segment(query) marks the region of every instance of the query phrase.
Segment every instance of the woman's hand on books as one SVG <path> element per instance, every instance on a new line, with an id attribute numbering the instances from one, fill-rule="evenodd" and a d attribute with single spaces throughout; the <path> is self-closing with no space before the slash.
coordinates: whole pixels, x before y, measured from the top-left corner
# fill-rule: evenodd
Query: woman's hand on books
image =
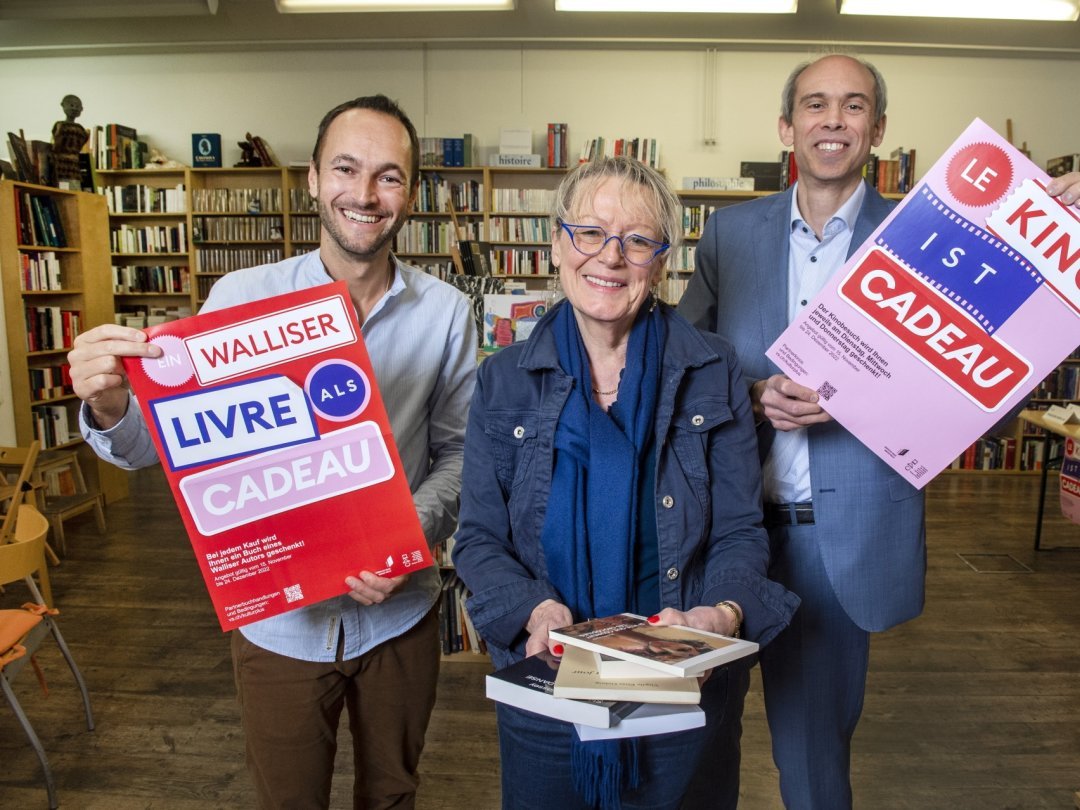
<path id="1" fill-rule="evenodd" d="M 529 635 L 525 648 L 526 656 L 531 656 L 539 652 L 548 651 L 555 655 L 561 655 L 561 646 L 550 641 L 548 634 L 550 630 L 568 626 L 573 623 L 573 617 L 568 607 L 552 599 L 546 599 L 534 608 L 525 627 Z"/>
<path id="2" fill-rule="evenodd" d="M 664 608 L 654 617 L 649 618 L 650 624 L 660 626 L 669 625 L 686 626 L 727 636 L 732 636 L 737 628 L 737 622 L 732 611 L 710 606 L 698 606 L 686 611 L 681 611 L 671 608 Z"/>
<path id="3" fill-rule="evenodd" d="M 67 355 L 74 394 L 89 405 L 97 428 L 104 430 L 115 426 L 126 414 L 128 403 L 127 378 L 122 361 L 122 357 L 159 358 L 164 353 L 159 346 L 149 343 L 146 334 L 140 330 L 115 324 L 102 324 L 78 335 L 73 342 L 73 348 Z"/>

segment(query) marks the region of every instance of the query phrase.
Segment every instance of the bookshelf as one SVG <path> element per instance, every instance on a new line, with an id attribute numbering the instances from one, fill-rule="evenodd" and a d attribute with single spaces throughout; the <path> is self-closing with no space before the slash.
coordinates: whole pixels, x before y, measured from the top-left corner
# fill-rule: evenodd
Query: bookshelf
<path id="1" fill-rule="evenodd" d="M 82 329 L 113 318 L 113 301 L 109 268 L 108 219 L 105 201 L 96 195 L 4 180 L 0 182 L 0 276 L 3 282 L 3 305 L 11 389 L 4 402 L 10 404 L 14 425 L 14 443 L 26 447 L 35 439 L 42 442 L 43 456 L 51 450 L 75 450 L 90 489 L 102 492 L 109 502 L 127 495 L 127 482 L 124 472 L 98 459 L 78 435 L 78 399 L 71 390 L 66 357 L 74 338 Z"/>
<path id="2" fill-rule="evenodd" d="M 316 205 L 307 191 L 307 167 L 259 167 L 251 168 L 105 170 L 96 172 L 97 189 L 108 200 L 110 241 L 116 313 L 132 326 L 146 326 L 146 318 L 176 317 L 197 312 L 214 282 L 228 271 L 302 254 L 318 247 L 320 228 Z"/>
<path id="3" fill-rule="evenodd" d="M 97 171 L 97 180 L 108 205 L 114 308 L 117 316 L 134 326 L 145 326 L 151 312 L 168 311 L 180 317 L 193 313 L 190 250 L 191 228 L 188 197 L 189 179 L 185 169 L 161 169 L 132 171 Z"/>

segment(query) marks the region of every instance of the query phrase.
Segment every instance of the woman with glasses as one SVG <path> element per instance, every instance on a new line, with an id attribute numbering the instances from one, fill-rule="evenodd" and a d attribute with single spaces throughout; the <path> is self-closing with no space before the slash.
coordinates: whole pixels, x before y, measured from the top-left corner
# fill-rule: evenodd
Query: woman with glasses
<path id="1" fill-rule="evenodd" d="M 761 526 L 759 464 L 752 411 L 732 348 L 718 336 L 698 331 L 655 296 L 668 257 L 681 238 L 681 205 L 661 175 L 635 160 L 618 156 L 582 164 L 567 174 L 557 191 L 551 258 L 566 296 L 535 327 L 527 341 L 507 347 L 482 363 L 468 422 L 459 526 L 453 556 L 457 570 L 473 595 L 466 606 L 498 669 L 540 651 L 562 654 L 547 631 L 579 621 L 627 611 L 651 617 L 653 623 L 685 625 L 766 643 L 785 627 L 799 600 L 765 577 L 769 556 L 767 536 Z M 703 807 L 735 807 L 738 791 L 737 739 L 749 670 L 745 665 L 714 670 L 701 687 L 706 727 L 684 732 L 614 741 L 581 742 L 572 725 L 497 704 L 504 809 L 679 808 L 702 752 L 733 749 L 735 756 L 715 765 L 731 770 L 729 797 L 710 796 Z"/>

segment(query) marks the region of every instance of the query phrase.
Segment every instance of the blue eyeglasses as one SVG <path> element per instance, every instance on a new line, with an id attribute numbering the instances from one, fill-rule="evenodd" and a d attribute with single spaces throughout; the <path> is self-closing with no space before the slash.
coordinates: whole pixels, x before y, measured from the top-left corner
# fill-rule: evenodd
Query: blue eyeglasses
<path id="1" fill-rule="evenodd" d="M 557 220 L 557 224 L 567 232 L 574 247 L 581 253 L 587 256 L 594 256 L 600 253 L 610 240 L 615 240 L 620 246 L 623 255 L 627 262 L 639 266 L 646 266 L 670 247 L 668 242 L 661 242 L 636 234 L 631 234 L 624 237 L 609 234 L 601 227 L 592 225 L 572 224 Z"/>

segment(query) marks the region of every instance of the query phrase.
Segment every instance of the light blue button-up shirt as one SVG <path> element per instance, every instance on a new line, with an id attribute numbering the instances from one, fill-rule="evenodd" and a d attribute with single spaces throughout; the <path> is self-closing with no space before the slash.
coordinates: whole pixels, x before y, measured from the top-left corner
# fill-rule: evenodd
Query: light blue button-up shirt
<path id="1" fill-rule="evenodd" d="M 396 275 L 390 289 L 371 311 L 361 329 L 421 524 L 430 544 L 449 536 L 456 526 L 465 428 L 476 373 L 476 327 L 468 300 L 456 289 L 395 259 Z M 255 644 L 276 653 L 307 661 L 334 661 L 341 633 L 346 661 L 411 628 L 427 613 L 439 595 L 440 582 L 437 570 L 430 568 L 414 573 L 405 587 L 381 605 L 363 606 L 344 595 L 247 625 L 239 631 Z M 215 284 L 202 310 L 206 312 L 332 282 L 317 251 L 277 263 L 229 273 Z M 99 456 L 128 470 L 148 466 L 159 460 L 140 409 L 132 402 L 123 420 L 108 431 L 95 430 L 88 421 L 89 409 L 84 405 L 79 418 L 84 437 Z M 357 516 L 341 515 L 343 533 Z"/>
<path id="2" fill-rule="evenodd" d="M 811 227 L 803 218 L 798 206 L 797 187 L 791 197 L 787 308 L 788 322 L 792 322 L 800 311 L 821 291 L 830 278 L 846 261 L 856 220 L 866 194 L 866 184 L 860 182 L 854 192 L 825 225 L 820 241 Z M 804 428 L 788 431 L 777 431 L 768 456 L 763 466 L 764 500 L 771 503 L 805 502 L 812 499 L 807 432 Z"/>

